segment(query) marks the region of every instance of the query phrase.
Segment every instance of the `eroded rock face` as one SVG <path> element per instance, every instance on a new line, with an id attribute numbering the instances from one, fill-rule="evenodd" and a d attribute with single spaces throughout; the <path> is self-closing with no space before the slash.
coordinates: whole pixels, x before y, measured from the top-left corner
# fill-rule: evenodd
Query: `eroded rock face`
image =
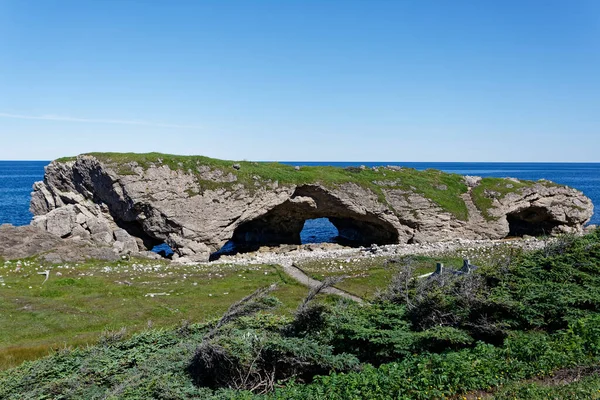
<path id="1" fill-rule="evenodd" d="M 28 258 L 29 257 L 38 256 L 47 261 L 53 263 L 68 262 L 82 262 L 89 259 L 98 259 L 110 261 L 118 260 L 121 256 L 112 247 L 93 244 L 87 241 L 66 239 L 34 226 L 23 226 L 17 227 L 6 224 L 0 227 L 0 242 L 2 245 L 0 248 L 0 257 L 6 260 Z"/>
<path id="2" fill-rule="evenodd" d="M 593 204 L 582 193 L 570 188 L 537 184 L 499 198 L 490 197 L 491 206 L 485 219 L 473 201 L 472 189 L 481 183 L 478 177 L 467 177 L 462 198 L 468 211 L 468 218 L 460 219 L 417 191 L 402 190 L 381 184 L 380 194 L 352 182 L 326 186 L 320 184 L 282 185 L 275 181 L 249 187 L 237 181 L 238 168 L 225 171 L 201 164 L 195 172 L 176 169 L 157 163 L 142 168 L 132 161 L 125 170 L 121 165 L 99 161 L 95 156 L 81 155 L 75 161 L 51 163 L 47 168 L 44 181 L 35 183 L 30 209 L 35 216 L 32 225 L 64 238 L 84 240 L 111 246 L 118 252 L 136 252 L 166 241 L 179 256 L 191 260 L 206 260 L 229 240 L 251 247 L 284 243 L 298 244 L 305 219 L 327 217 L 336 226 L 342 240 L 352 244 L 381 244 L 442 241 L 456 238 L 473 239 L 497 239 L 512 235 L 571 232 L 581 232 L 593 213 Z M 436 190 L 447 190 L 447 185 L 441 185 Z"/>

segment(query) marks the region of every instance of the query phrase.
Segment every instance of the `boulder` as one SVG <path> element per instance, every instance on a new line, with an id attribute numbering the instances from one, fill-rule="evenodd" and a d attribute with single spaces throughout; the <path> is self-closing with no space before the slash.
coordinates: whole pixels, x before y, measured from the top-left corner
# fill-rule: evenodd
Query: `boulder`
<path id="1" fill-rule="evenodd" d="M 129 234 L 126 230 L 122 229 L 116 229 L 113 233 L 115 241 L 113 244 L 113 248 L 115 248 L 118 253 L 135 253 L 139 252 L 139 248 L 136 239 Z"/>
<path id="2" fill-rule="evenodd" d="M 38 256 L 48 262 L 54 263 L 71 262 L 82 262 L 89 259 L 95 259 L 115 261 L 121 257 L 109 247 L 95 245 L 81 239 L 75 240 L 62 238 L 36 226 L 25 226 L 17 227 L 10 225 L 2 225 L 0 228 L 0 242 L 2 245 L 0 248 L 0 258 L 8 260 L 26 258 Z"/>

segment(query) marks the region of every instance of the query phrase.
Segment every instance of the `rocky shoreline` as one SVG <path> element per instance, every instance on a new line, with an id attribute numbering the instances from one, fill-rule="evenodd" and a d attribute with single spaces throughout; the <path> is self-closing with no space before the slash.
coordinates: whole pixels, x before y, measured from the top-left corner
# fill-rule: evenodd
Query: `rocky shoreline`
<path id="1" fill-rule="evenodd" d="M 282 246 L 278 248 L 263 248 L 256 252 L 242 253 L 230 256 L 223 256 L 209 264 L 237 264 L 241 265 L 264 264 L 275 264 L 284 265 L 302 261 L 336 259 L 343 259 L 349 262 L 367 258 L 383 257 L 388 258 L 416 255 L 429 256 L 433 257 L 461 253 L 467 256 L 473 252 L 500 247 L 504 247 L 532 251 L 541 249 L 556 238 L 537 239 L 533 238 L 528 238 L 509 240 L 480 240 L 456 239 L 449 241 L 430 243 L 385 245 L 354 248 L 341 246 L 336 244 L 311 244 L 295 246 Z"/>
<path id="2" fill-rule="evenodd" d="M 447 241 L 428 243 L 377 245 L 365 247 L 347 247 L 331 243 L 296 245 L 284 245 L 276 247 L 261 247 L 258 251 L 231 255 L 223 255 L 219 259 L 208 262 L 195 262 L 181 258 L 170 262 L 181 264 L 200 264 L 207 265 L 230 264 L 246 265 L 257 264 L 276 264 L 285 265 L 302 261 L 324 259 L 356 259 L 380 257 L 397 257 L 411 255 L 437 256 L 461 251 L 466 253 L 503 246 L 531 251 L 542 248 L 555 238 L 540 239 L 531 237 L 517 239 L 487 240 L 455 239 Z M 78 240 L 64 239 L 35 227 L 29 226 L 16 227 L 5 224 L 0 227 L 0 240 L 4 245 L 0 250 L 0 257 L 6 260 L 39 257 L 44 261 L 52 263 L 67 262 L 79 262 L 91 259 L 113 261 L 128 257 L 134 257 L 152 259 L 162 259 L 158 254 L 151 252 L 129 252 L 126 257 L 113 247 L 99 245 Z"/>

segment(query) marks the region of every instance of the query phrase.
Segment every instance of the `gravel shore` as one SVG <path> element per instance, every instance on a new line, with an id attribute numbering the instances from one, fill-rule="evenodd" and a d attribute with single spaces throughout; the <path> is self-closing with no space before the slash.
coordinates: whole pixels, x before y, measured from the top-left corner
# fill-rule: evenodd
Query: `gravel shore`
<path id="1" fill-rule="evenodd" d="M 530 251 L 543 248 L 551 239 L 524 238 L 526 239 L 502 240 L 470 240 L 458 239 L 450 241 L 418 244 L 406 244 L 388 245 L 353 248 L 327 243 L 322 244 L 288 245 L 270 248 L 266 247 L 260 249 L 256 252 L 222 256 L 217 260 L 211 262 L 208 264 L 239 264 L 243 265 L 260 264 L 271 264 L 290 265 L 297 262 L 322 259 L 355 259 L 381 257 L 397 257 L 411 255 L 439 256 L 451 254 L 468 258 L 472 255 L 479 255 L 495 248 L 502 247 L 520 249 Z"/>

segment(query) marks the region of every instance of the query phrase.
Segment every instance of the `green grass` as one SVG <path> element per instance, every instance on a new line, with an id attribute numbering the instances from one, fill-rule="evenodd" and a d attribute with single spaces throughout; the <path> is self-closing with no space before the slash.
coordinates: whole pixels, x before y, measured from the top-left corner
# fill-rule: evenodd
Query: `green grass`
<path id="1" fill-rule="evenodd" d="M 171 327 L 183 320 L 202 321 L 218 316 L 233 302 L 259 287 L 278 281 L 280 288 L 276 295 L 285 303 L 282 312 L 291 311 L 308 290 L 290 279 L 276 266 L 266 265 L 247 267 L 231 265 L 191 266 L 170 265 L 160 261 L 137 260 L 114 262 L 91 261 L 84 264 L 44 265 L 34 258 L 0 263 L 0 279 L 5 286 L 0 286 L 0 356 L 0 370 L 46 355 L 51 349 L 95 343 L 102 332 L 126 327 L 129 334 L 147 328 L 149 320 L 154 327 Z M 398 268 L 411 258 L 417 274 L 433 272 L 436 262 L 443 262 L 447 267 L 459 268 L 464 257 L 486 264 L 486 260 L 496 259 L 509 252 L 506 246 L 492 249 L 472 250 L 467 253 L 446 254 L 435 257 L 420 256 L 396 257 L 396 263 L 386 263 L 387 258 L 380 257 L 344 260 L 333 259 L 302 262 L 298 265 L 309 275 L 320 281 L 328 276 L 345 275 L 349 277 L 335 286 L 365 299 L 372 299 L 377 292 L 387 287 Z M 36 273 L 51 268 L 51 278 L 42 286 L 44 277 Z M 169 293 L 169 296 L 144 297 L 147 293 Z M 22 266 L 15 271 L 18 262 Z"/>
<path id="2" fill-rule="evenodd" d="M 482 267 L 496 267 L 522 254 L 523 249 L 512 247 L 508 241 L 492 247 L 470 248 L 463 248 L 453 251 L 448 251 L 429 256 L 421 255 L 386 257 L 335 259 L 329 259 L 309 260 L 297 263 L 299 267 L 308 275 L 317 280 L 321 280 L 331 276 L 347 276 L 343 281 L 335 285 L 336 287 L 366 299 L 371 299 L 381 290 L 385 289 L 390 283 L 392 278 L 401 267 L 409 263 L 415 268 L 415 275 L 423 275 L 434 271 L 437 263 L 443 263 L 446 268 L 461 269 L 464 259 L 469 259 L 471 264 Z"/>
<path id="3" fill-rule="evenodd" d="M 377 170 L 369 169 L 348 169 L 326 166 L 305 166 L 297 170 L 292 166 L 271 162 L 259 162 L 222 160 L 199 156 L 181 156 L 156 153 L 139 154 L 135 153 L 87 153 L 102 162 L 114 166 L 119 174 L 126 175 L 135 174 L 134 170 L 136 166 L 146 169 L 155 166 L 165 165 L 174 170 L 181 170 L 197 175 L 201 191 L 219 188 L 233 189 L 237 185 L 242 185 L 249 190 L 265 187 L 275 182 L 279 185 L 321 184 L 327 187 L 336 187 L 348 183 L 353 183 L 370 190 L 377 195 L 380 202 L 386 204 L 384 189 L 398 189 L 421 194 L 461 220 L 465 220 L 469 217 L 466 205 L 460 196 L 468 190 L 460 175 L 446 173 L 431 169 L 423 171 L 407 168 L 398 171 L 381 168 Z M 217 182 L 200 178 L 198 170 L 202 166 L 207 166 L 214 170 L 219 170 L 236 177 L 236 182 Z M 73 156 L 56 160 L 58 162 L 74 161 Z M 232 168 L 235 163 L 241 165 L 239 170 Z"/>
<path id="4" fill-rule="evenodd" d="M 288 278 L 278 267 L 269 265 L 244 267 L 227 265 L 195 266 L 168 265 L 160 261 L 72 264 L 48 267 L 31 260 L 21 261 L 19 270 L 15 261 L 0 264 L 0 345 L 0 369 L 4 369 L 44 355 L 54 348 L 95 343 L 104 330 L 117 330 L 125 326 L 128 332 L 139 331 L 151 325 L 157 327 L 168 327 L 178 324 L 181 320 L 201 321 L 217 317 L 234 302 L 258 288 L 277 282 L 280 286 L 277 294 L 284 304 L 283 311 L 292 309 L 305 294 L 306 289 Z M 50 279 L 42 285 L 44 277 L 36 273 L 51 267 Z M 168 293 L 168 296 L 148 297 L 148 293 Z"/>

